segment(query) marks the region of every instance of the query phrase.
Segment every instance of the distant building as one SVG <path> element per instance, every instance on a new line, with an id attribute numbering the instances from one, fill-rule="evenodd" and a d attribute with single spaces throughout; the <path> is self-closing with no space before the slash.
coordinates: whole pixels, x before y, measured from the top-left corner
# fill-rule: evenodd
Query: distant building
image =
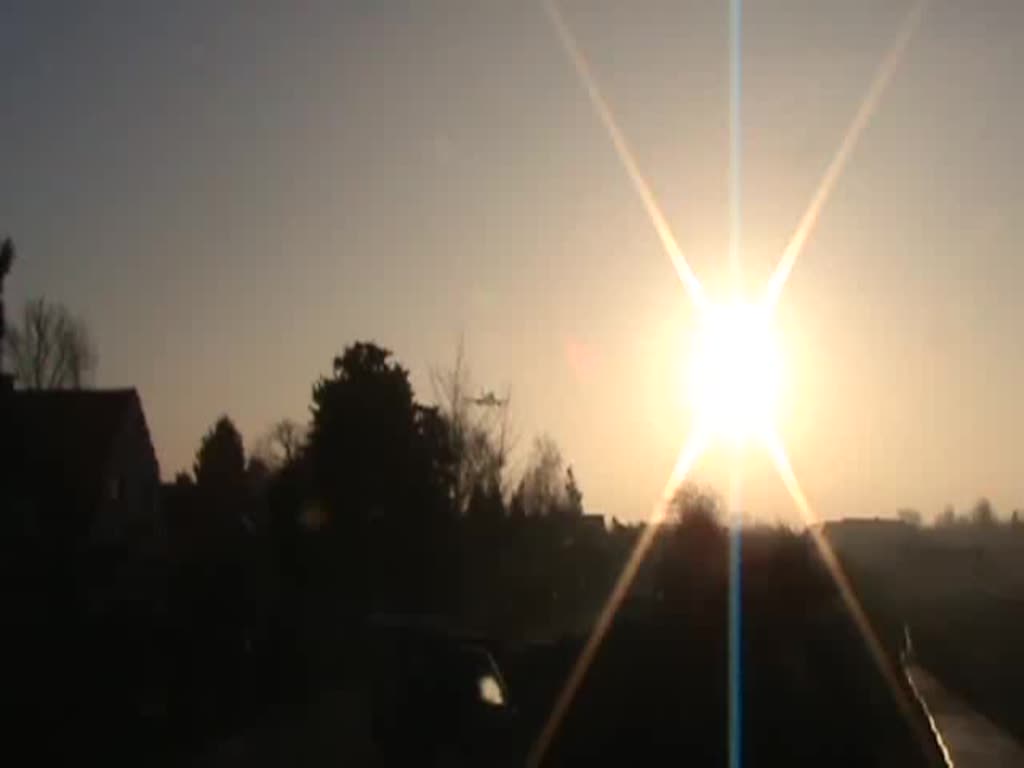
<path id="1" fill-rule="evenodd" d="M 868 518 L 849 518 L 826 521 L 820 525 L 822 533 L 833 543 L 849 543 L 855 545 L 866 544 L 870 545 L 882 541 L 896 541 L 901 542 L 913 533 L 913 526 L 902 520 L 894 518 Z"/>
<path id="2" fill-rule="evenodd" d="M 874 565 L 881 563 L 905 564 L 909 549 L 918 540 L 919 529 L 900 520 L 892 518 L 848 518 L 823 523 L 821 529 L 822 534 L 840 558 L 861 564 Z"/>
<path id="3" fill-rule="evenodd" d="M 4 526 L 21 541 L 62 558 L 74 568 L 74 579 L 91 604 L 122 599 L 149 586 L 147 579 L 139 580 L 138 565 L 160 559 L 163 538 L 158 506 L 159 468 L 139 396 L 134 389 L 108 390 L 8 391 L 0 393 L 4 401 L 5 441 L 14 448 L 7 483 L 0 493 L 9 512 Z"/>

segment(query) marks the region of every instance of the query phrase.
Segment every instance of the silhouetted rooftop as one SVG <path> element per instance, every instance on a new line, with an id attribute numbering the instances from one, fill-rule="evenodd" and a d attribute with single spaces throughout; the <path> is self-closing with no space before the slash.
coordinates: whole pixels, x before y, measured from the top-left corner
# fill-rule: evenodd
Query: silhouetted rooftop
<path id="1" fill-rule="evenodd" d="M 141 402 L 135 389 L 113 390 L 79 390 L 17 391 L 13 393 L 14 438 L 19 447 L 21 465 L 34 484 L 43 483 L 48 487 L 36 489 L 51 496 L 56 493 L 88 505 L 99 498 L 116 437 L 132 413 L 142 414 Z"/>

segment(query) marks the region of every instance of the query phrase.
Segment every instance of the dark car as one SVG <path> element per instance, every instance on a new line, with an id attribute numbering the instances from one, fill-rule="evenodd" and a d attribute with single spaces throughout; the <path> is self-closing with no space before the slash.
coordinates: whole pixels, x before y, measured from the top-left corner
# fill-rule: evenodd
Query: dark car
<path id="1" fill-rule="evenodd" d="M 516 730 L 516 714 L 509 702 L 507 688 L 496 663 L 481 639 L 421 620 L 387 618 L 373 621 L 368 632 L 370 667 L 368 673 L 371 691 L 371 729 L 376 753 L 389 762 L 422 765 L 511 765 L 521 757 Z"/>

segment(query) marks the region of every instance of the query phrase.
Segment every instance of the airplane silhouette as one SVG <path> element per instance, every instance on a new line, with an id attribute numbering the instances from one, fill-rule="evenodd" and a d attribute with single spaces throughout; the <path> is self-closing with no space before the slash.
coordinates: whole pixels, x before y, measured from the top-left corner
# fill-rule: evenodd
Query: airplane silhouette
<path id="1" fill-rule="evenodd" d="M 509 398 L 501 399 L 496 396 L 493 391 L 488 391 L 486 392 L 482 392 L 480 396 L 471 400 L 472 403 L 478 406 L 487 407 L 501 407 L 507 404 Z"/>

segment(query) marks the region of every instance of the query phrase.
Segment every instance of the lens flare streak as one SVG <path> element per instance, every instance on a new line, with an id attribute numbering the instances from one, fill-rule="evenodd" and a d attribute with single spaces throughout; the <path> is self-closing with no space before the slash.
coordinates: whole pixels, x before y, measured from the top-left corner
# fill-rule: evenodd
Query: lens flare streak
<path id="1" fill-rule="evenodd" d="M 546 0 L 543 5 L 557 33 L 561 43 L 587 93 L 593 107 L 606 130 L 620 160 L 642 202 L 667 255 L 684 285 L 692 301 L 699 306 L 703 303 L 703 288 L 682 252 L 652 189 L 640 170 L 628 141 L 613 113 L 610 106 L 603 96 L 586 58 L 553 0 Z"/>
<path id="2" fill-rule="evenodd" d="M 560 693 L 540 735 L 533 747 L 527 761 L 527 765 L 534 768 L 540 765 L 602 642 L 657 534 L 659 525 L 663 520 L 672 498 L 706 447 L 706 437 L 699 432 L 694 432 L 682 449 L 662 494 L 655 506 L 615 584 L 595 624 Z"/>
<path id="3" fill-rule="evenodd" d="M 527 765 L 534 767 L 541 765 L 562 722 L 655 537 L 674 494 L 703 452 L 712 432 L 700 419 L 680 454 L 664 490 L 630 554 L 529 755 Z M 873 115 L 924 13 L 929 0 L 918 0 L 905 19 L 894 42 L 875 73 L 872 82 L 769 281 L 762 301 L 750 306 L 771 316 L 792 270 L 861 135 Z M 705 299 L 703 288 L 684 257 L 651 188 L 641 172 L 627 140 L 594 77 L 587 60 L 553 0 L 541 2 L 582 85 L 689 296 L 705 323 L 723 310 Z M 929 741 L 870 623 L 795 476 L 783 444 L 773 426 L 758 421 L 757 430 L 801 516 L 845 606 L 905 717 L 923 744 Z M 742 765 L 742 698 L 741 481 L 738 457 L 734 457 L 729 502 L 732 526 L 729 553 L 729 768 Z M 734 291 L 738 288 L 740 265 L 740 159 L 742 139 L 740 115 L 742 0 L 730 0 L 730 58 L 729 259 Z"/>
<path id="4" fill-rule="evenodd" d="M 820 555 L 839 591 L 840 596 L 890 689 L 898 705 L 911 724 L 919 731 L 918 722 L 908 699 L 876 634 L 841 565 L 823 531 L 819 520 L 806 498 L 796 477 L 782 442 L 776 433 L 766 436 L 766 448 L 775 465 L 784 485 L 792 498 Z"/>
<path id="5" fill-rule="evenodd" d="M 730 114 L 729 191 L 729 252 L 730 276 L 735 290 L 740 280 L 741 201 L 741 161 L 742 139 L 741 113 L 742 57 L 742 0 L 730 0 L 730 96 L 729 100 Z"/>
<path id="6" fill-rule="evenodd" d="M 918 0 L 906 17 L 895 40 L 876 71 L 871 83 L 818 186 L 768 283 L 767 292 L 769 304 L 777 302 L 801 251 L 809 237 L 821 212 L 840 176 L 861 135 L 877 108 L 883 94 L 899 64 L 910 41 L 921 20 L 928 0 Z"/>
<path id="7" fill-rule="evenodd" d="M 740 768 L 742 761 L 742 522 L 740 462 L 734 456 L 730 482 L 729 511 L 732 517 L 729 545 L 728 690 L 728 754 L 729 768 Z M 742 218 L 741 162 L 742 156 L 741 90 L 742 82 L 742 0 L 729 0 L 729 17 L 730 90 L 729 97 L 730 116 L 729 187 L 729 260 L 732 289 L 736 293 L 741 287 L 741 266 L 740 261 Z"/>
<path id="8" fill-rule="evenodd" d="M 735 456 L 732 464 L 730 480 L 729 509 L 731 521 L 729 557 L 729 603 L 728 732 L 728 751 L 730 768 L 739 768 L 742 764 L 742 577 L 742 480 L 740 463 Z"/>

